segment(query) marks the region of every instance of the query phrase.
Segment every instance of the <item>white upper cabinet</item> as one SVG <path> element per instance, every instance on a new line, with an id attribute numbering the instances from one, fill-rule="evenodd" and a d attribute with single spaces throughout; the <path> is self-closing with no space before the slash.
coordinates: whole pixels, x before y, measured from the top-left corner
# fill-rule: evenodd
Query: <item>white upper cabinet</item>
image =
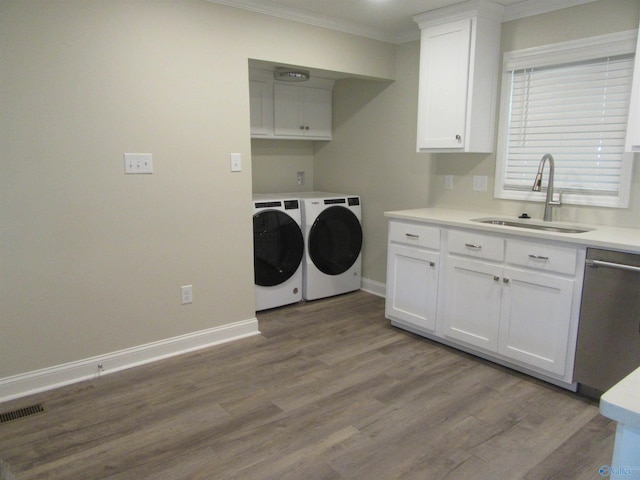
<path id="1" fill-rule="evenodd" d="M 328 89 L 279 84 L 274 84 L 274 135 L 279 137 L 283 136 L 290 137 L 310 137 L 320 139 L 331 139 L 332 111 L 332 92 Z"/>
<path id="2" fill-rule="evenodd" d="M 635 60 L 632 90 L 630 104 L 625 147 L 625 151 L 630 152 L 640 152 L 640 58 L 638 54 L 640 51 L 640 34 L 639 32 L 636 50 L 636 56 Z"/>
<path id="3" fill-rule="evenodd" d="M 313 78 L 303 84 L 292 84 L 275 80 L 272 72 L 260 70 L 250 70 L 250 102 L 251 138 L 259 138 L 320 140 L 332 140 L 332 89 L 335 81 L 322 78 Z"/>
<path id="4" fill-rule="evenodd" d="M 421 29 L 421 41 L 417 141 L 417 152 L 493 152 L 499 69 L 501 24 L 503 7 L 488 0 L 471 0 L 459 4 L 425 13 L 414 17 Z"/>

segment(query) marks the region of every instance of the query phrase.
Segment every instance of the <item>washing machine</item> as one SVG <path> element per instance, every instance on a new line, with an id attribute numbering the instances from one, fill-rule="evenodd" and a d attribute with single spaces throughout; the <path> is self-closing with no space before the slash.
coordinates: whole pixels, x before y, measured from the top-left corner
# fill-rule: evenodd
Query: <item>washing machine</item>
<path id="1" fill-rule="evenodd" d="M 301 223 L 301 204 L 298 198 L 278 198 L 271 195 L 255 194 L 253 198 L 254 277 L 256 310 L 260 311 L 298 302 L 302 300 L 302 263 L 304 248 L 304 242 Z"/>
<path id="2" fill-rule="evenodd" d="M 359 196 L 319 192 L 299 193 L 301 203 L 303 231 L 305 247 L 303 263 L 303 299 L 312 300 L 332 296 L 361 289 L 361 253 L 363 238 L 361 223 L 361 205 Z"/>

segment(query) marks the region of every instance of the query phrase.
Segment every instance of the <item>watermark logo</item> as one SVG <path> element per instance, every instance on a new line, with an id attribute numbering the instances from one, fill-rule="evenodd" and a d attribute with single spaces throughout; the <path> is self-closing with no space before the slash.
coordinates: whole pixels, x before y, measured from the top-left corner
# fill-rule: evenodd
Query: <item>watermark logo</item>
<path id="1" fill-rule="evenodd" d="M 610 477 L 614 478 L 620 476 L 620 477 L 633 475 L 635 472 L 640 471 L 640 467 L 634 466 L 630 466 L 614 467 L 606 465 L 602 465 L 599 469 L 600 476 L 605 477 Z"/>

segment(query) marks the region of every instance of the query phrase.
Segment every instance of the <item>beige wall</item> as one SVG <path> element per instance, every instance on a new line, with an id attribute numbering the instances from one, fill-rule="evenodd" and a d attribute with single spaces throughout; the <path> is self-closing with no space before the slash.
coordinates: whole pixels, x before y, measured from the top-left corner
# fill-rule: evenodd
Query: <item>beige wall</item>
<path id="1" fill-rule="evenodd" d="M 386 282 L 386 220 L 383 215 L 385 211 L 433 206 L 458 209 L 467 209 L 513 215 L 526 211 L 533 216 L 542 216 L 542 204 L 497 200 L 493 198 L 495 155 L 473 154 L 414 154 L 416 133 L 419 44 L 415 42 L 398 46 L 396 57 L 396 82 L 387 86 L 356 80 L 337 82 L 334 96 L 334 140 L 317 150 L 314 164 L 316 188 L 359 193 L 363 198 L 364 250 L 363 277 L 382 283 Z M 503 50 L 510 50 L 601 34 L 638 28 L 640 17 L 640 3 L 636 0 L 602 0 L 581 6 L 505 23 L 503 27 Z M 630 209 L 585 208 L 565 206 L 556 210 L 555 217 L 560 220 L 640 227 L 640 168 L 635 167 Z M 472 179 L 474 175 L 488 175 L 489 187 L 487 192 L 473 192 Z M 454 175 L 454 190 L 444 190 L 444 175 Z"/>
<path id="2" fill-rule="evenodd" d="M 314 187 L 314 141 L 291 140 L 251 139 L 252 159 L 253 193 L 260 193 L 312 191 Z M 304 172 L 304 185 L 297 186 L 297 172 Z"/>
<path id="3" fill-rule="evenodd" d="M 78 1 L 0 0 L 0 88 L 0 306 L 0 379 L 254 317 L 251 212 L 252 171 L 249 126 L 248 58 L 256 58 L 385 78 L 394 77 L 394 46 L 221 6 L 202 0 L 96 0 Z M 123 152 L 151 152 L 154 156 L 154 175 L 124 176 Z M 180 306 L 180 285 L 193 284 L 194 304 Z M 230 173 L 229 152 L 242 153 L 244 172 Z"/>

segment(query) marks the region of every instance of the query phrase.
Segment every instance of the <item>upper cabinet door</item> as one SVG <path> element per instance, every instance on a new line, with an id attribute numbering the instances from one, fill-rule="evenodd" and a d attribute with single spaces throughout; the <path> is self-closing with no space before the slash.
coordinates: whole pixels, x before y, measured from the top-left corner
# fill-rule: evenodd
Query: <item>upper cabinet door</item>
<path id="1" fill-rule="evenodd" d="M 500 41 L 503 6 L 489 0 L 476 0 L 472 2 L 464 2 L 415 16 L 415 20 L 421 28 L 421 42 L 417 142 L 417 152 L 467 152 L 490 153 L 495 150 L 495 124 L 497 105 L 497 90 L 500 67 Z"/>
<path id="2" fill-rule="evenodd" d="M 251 137 L 268 136 L 273 130 L 273 110 L 272 85 L 264 81 L 254 80 L 250 80 L 250 105 Z"/>
<path id="3" fill-rule="evenodd" d="M 305 137 L 317 139 L 331 139 L 332 94 L 330 89 L 317 88 L 279 84 L 274 84 L 274 132 L 276 136 L 295 137 Z"/>
<path id="4" fill-rule="evenodd" d="M 469 72 L 471 26 L 471 18 L 459 21 L 428 28 L 422 30 L 421 39 L 418 130 L 418 149 L 464 148 Z"/>

